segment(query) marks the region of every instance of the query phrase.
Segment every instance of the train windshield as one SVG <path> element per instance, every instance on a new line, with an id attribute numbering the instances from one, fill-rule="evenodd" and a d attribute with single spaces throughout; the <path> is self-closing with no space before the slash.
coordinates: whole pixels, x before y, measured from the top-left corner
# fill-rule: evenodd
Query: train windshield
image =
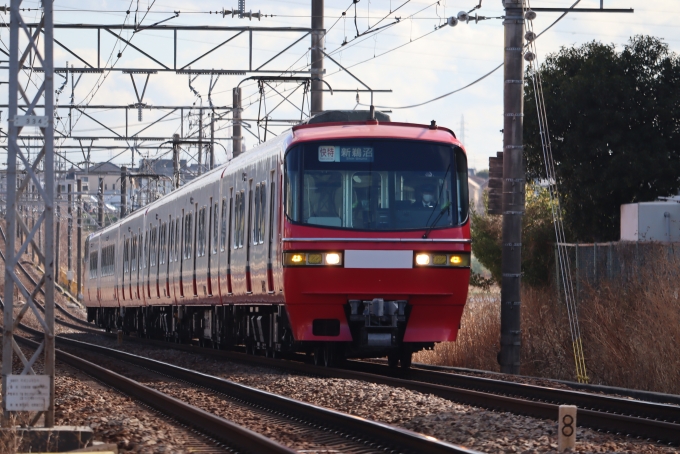
<path id="1" fill-rule="evenodd" d="M 292 222 L 325 227 L 364 230 L 405 230 L 450 227 L 466 223 L 468 216 L 468 176 L 466 156 L 460 148 L 449 145 L 428 142 L 383 140 L 334 140 L 301 144 L 291 149 L 285 156 L 286 182 L 285 207 L 287 216 Z"/>

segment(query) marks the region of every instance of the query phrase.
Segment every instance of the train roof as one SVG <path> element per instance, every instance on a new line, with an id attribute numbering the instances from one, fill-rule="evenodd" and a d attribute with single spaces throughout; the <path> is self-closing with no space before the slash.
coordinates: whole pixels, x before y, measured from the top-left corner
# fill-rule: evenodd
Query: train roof
<path id="1" fill-rule="evenodd" d="M 303 142 L 336 139 L 365 138 L 382 138 L 412 140 L 420 140 L 449 143 L 461 146 L 453 131 L 447 128 L 437 126 L 434 122 L 430 125 L 390 122 L 380 122 L 376 120 L 366 121 L 320 123 L 299 125 L 292 128 L 293 134 L 292 144 Z"/>

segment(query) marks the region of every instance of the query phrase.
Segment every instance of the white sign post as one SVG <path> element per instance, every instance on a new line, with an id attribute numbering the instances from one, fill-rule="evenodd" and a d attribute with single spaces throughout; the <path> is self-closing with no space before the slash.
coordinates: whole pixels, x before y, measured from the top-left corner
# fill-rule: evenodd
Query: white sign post
<path id="1" fill-rule="evenodd" d="M 50 376 L 46 375 L 7 375 L 6 406 L 6 411 L 47 411 L 50 403 Z"/>

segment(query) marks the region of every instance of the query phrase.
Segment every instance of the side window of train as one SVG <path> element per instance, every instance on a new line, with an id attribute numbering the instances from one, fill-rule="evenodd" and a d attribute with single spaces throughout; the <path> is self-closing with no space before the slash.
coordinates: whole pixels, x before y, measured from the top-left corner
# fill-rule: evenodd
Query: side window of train
<path id="1" fill-rule="evenodd" d="M 94 251 L 90 253 L 89 279 L 96 279 L 97 277 L 97 269 L 98 255 L 98 251 Z"/>
<path id="2" fill-rule="evenodd" d="M 159 264 L 166 264 L 166 255 L 167 249 L 166 236 L 167 224 L 162 222 L 160 229 L 159 240 Z"/>
<path id="3" fill-rule="evenodd" d="M 237 192 L 235 195 L 234 208 L 234 227 L 233 225 L 234 233 L 234 249 L 239 248 L 240 228 L 241 198 L 241 192 Z"/>
<path id="4" fill-rule="evenodd" d="M 184 233 L 184 255 L 183 257 L 186 261 L 192 257 L 192 213 L 190 212 L 185 214 Z"/>
<path id="5" fill-rule="evenodd" d="M 123 270 L 124 274 L 128 273 L 129 271 L 129 255 L 130 239 L 125 239 L 124 241 L 123 258 Z"/>
<path id="6" fill-rule="evenodd" d="M 221 205 L 221 218 L 220 222 L 221 222 L 220 245 L 220 250 L 225 252 L 225 247 L 227 240 L 227 199 L 223 197 Z"/>
<path id="7" fill-rule="evenodd" d="M 174 256 L 173 257 L 174 247 L 174 220 L 171 219 L 169 223 L 168 245 L 169 254 L 168 259 L 170 263 L 173 262 Z"/>
<path id="8" fill-rule="evenodd" d="M 216 254 L 218 250 L 218 246 L 219 224 L 219 205 L 216 201 L 213 208 L 213 231 L 211 245 L 212 243 L 212 254 Z"/>
<path id="9" fill-rule="evenodd" d="M 275 172 L 272 171 L 270 190 L 269 209 L 269 243 L 272 243 L 274 238 L 274 228 L 275 207 L 274 203 L 275 199 L 275 189 L 276 185 L 275 180 Z"/>
<path id="10" fill-rule="evenodd" d="M 197 256 L 201 257 L 205 255 L 206 245 L 206 208 L 205 206 L 199 209 L 198 220 L 198 237 L 197 252 Z"/>
<path id="11" fill-rule="evenodd" d="M 182 227 L 182 218 L 180 217 L 179 216 L 175 222 L 175 262 L 179 262 L 179 250 L 182 239 L 179 237 L 180 233 L 179 233 Z"/>
<path id="12" fill-rule="evenodd" d="M 254 198 L 255 196 L 254 204 L 254 208 L 253 213 L 250 213 L 253 218 L 252 227 L 252 234 L 253 244 L 259 244 L 259 230 L 260 208 L 260 183 L 256 184 Z"/>
<path id="13" fill-rule="evenodd" d="M 244 243 L 245 231 L 245 191 L 243 190 L 239 193 L 241 194 L 240 199 L 240 207 L 239 224 L 240 222 L 239 229 L 239 247 L 243 247 Z"/>
<path id="14" fill-rule="evenodd" d="M 147 261 L 149 253 L 148 251 L 149 249 L 149 231 L 145 229 L 144 236 L 143 252 L 141 256 L 142 262 L 142 269 L 146 269 L 148 265 L 147 266 Z"/>
<path id="15" fill-rule="evenodd" d="M 139 234 L 138 243 L 138 270 L 142 270 L 144 256 L 143 255 L 144 233 L 140 230 Z"/>
<path id="16" fill-rule="evenodd" d="M 150 249 L 150 266 L 157 266 L 157 235 L 158 237 L 157 227 L 153 227 L 151 230 Z"/>
<path id="17" fill-rule="evenodd" d="M 137 237 L 136 235 L 132 235 L 131 242 L 131 251 L 130 249 L 131 255 L 131 271 L 136 271 L 137 267 Z"/>
<path id="18" fill-rule="evenodd" d="M 258 227 L 259 231 L 259 236 L 258 234 L 260 244 L 264 243 L 265 231 L 266 209 L 266 182 L 261 182 L 260 199 L 260 208 L 259 223 Z"/>

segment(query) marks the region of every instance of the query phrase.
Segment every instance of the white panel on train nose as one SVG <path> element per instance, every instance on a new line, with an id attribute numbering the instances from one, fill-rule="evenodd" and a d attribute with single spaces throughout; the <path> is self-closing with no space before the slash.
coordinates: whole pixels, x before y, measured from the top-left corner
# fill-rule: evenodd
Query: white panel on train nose
<path id="1" fill-rule="evenodd" d="M 390 251 L 382 250 L 346 250 L 344 256 L 344 268 L 380 268 L 384 269 L 409 268 L 413 268 L 413 251 L 409 250 Z"/>

